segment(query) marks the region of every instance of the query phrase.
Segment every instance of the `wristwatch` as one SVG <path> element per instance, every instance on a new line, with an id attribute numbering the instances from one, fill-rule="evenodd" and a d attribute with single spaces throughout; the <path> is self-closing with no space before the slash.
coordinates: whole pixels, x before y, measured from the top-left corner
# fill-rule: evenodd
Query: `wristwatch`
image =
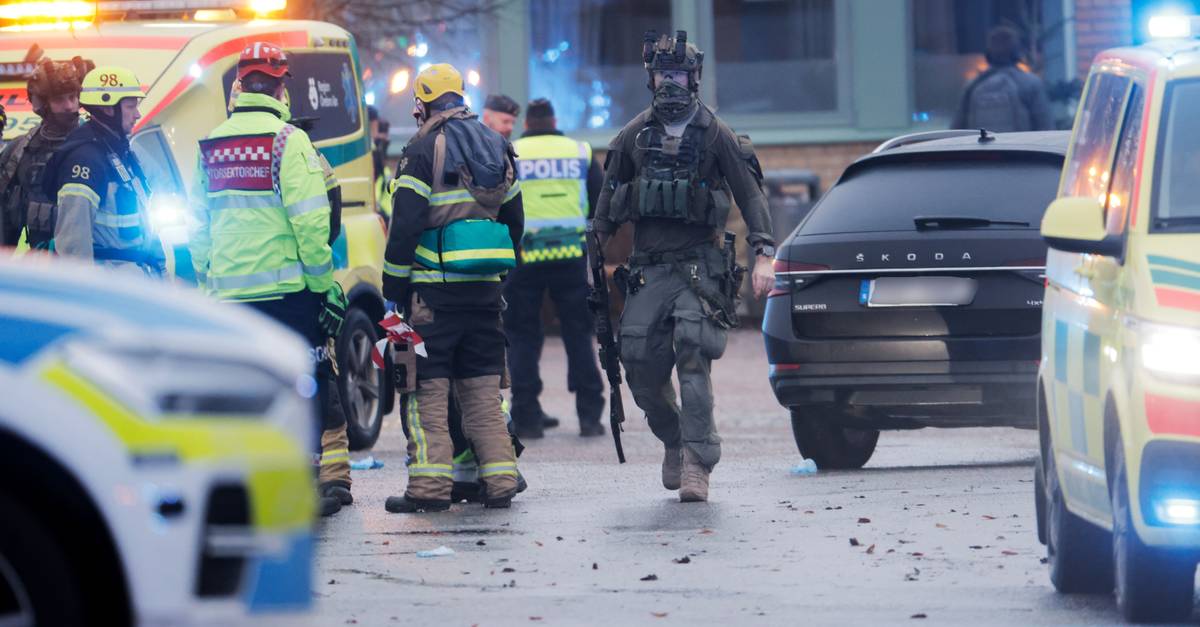
<path id="1" fill-rule="evenodd" d="M 756 255 L 760 256 L 764 256 L 772 258 L 775 256 L 776 252 L 774 245 L 761 245 L 756 250 Z"/>

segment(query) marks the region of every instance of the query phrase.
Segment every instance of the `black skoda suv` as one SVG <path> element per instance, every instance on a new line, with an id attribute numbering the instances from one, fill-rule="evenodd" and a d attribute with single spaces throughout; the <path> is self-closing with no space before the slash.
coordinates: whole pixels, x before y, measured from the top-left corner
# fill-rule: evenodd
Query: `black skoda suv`
<path id="1" fill-rule="evenodd" d="M 995 134 L 978 131 L 935 131 L 894 138 L 852 164 L 785 242 L 775 257 L 776 281 L 768 299 L 763 326 L 772 387 L 779 402 L 790 409 L 793 431 L 800 453 L 822 468 L 859 468 L 872 456 L 881 429 L 984 426 L 1036 427 L 1035 398 L 1046 248 L 1038 232 L 1043 211 L 1055 196 L 1069 137 L 1067 131 Z"/>

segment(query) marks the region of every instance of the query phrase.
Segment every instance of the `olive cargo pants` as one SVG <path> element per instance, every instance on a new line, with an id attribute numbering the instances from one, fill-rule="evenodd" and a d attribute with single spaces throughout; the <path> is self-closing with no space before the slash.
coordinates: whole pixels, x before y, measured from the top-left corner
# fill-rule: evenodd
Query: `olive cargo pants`
<path id="1" fill-rule="evenodd" d="M 653 264 L 634 266 L 644 280 L 635 294 L 628 294 L 620 322 L 621 356 L 629 386 L 637 405 L 644 411 L 653 433 L 669 448 L 688 447 L 709 470 L 720 460 L 720 441 L 713 417 L 713 396 L 711 382 L 711 362 L 723 354 L 727 342 L 726 331 L 713 323 L 704 312 L 700 299 L 692 289 L 691 282 L 698 281 L 709 290 L 717 292 L 723 269 L 718 251 L 699 260 L 669 264 Z M 671 377 L 673 369 L 677 374 L 680 383 L 679 404 Z"/>

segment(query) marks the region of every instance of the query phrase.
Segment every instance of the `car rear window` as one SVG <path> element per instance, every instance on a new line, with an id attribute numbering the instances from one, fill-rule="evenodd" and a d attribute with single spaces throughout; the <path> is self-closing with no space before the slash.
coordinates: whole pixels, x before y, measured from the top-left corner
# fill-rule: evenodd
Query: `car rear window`
<path id="1" fill-rule="evenodd" d="M 832 188 L 820 202 L 802 228 L 801 233 L 808 235 L 855 232 L 890 231 L 914 231 L 914 217 L 964 217 L 1028 222 L 1028 229 L 1038 229 L 1044 210 L 1055 197 L 1061 169 L 1061 157 L 1031 154 L 1015 160 L 1012 155 L 953 153 L 923 156 L 916 160 L 882 160 L 860 166 Z M 994 226 L 1007 229 L 1027 227 Z"/>

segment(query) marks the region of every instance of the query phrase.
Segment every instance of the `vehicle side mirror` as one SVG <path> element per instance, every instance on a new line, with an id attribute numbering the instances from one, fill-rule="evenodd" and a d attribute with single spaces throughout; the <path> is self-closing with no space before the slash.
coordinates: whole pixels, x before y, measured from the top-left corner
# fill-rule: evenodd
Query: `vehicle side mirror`
<path id="1" fill-rule="evenodd" d="M 1050 204 L 1043 217 L 1041 231 L 1043 238 L 1051 248 L 1068 252 L 1094 254 L 1109 256 L 1120 256 L 1122 251 L 1122 239 L 1108 236 L 1105 226 L 1104 208 L 1097 199 L 1088 197 L 1064 197 L 1057 199 Z"/>

